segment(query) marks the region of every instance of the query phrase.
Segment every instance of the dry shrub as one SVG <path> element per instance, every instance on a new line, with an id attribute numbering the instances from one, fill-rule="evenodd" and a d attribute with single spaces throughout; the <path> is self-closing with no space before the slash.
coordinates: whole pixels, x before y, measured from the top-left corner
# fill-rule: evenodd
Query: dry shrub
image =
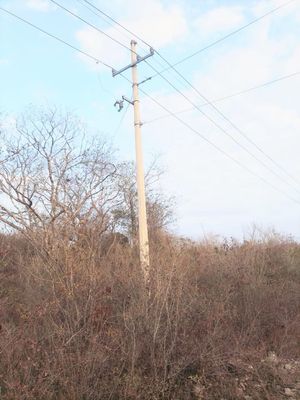
<path id="1" fill-rule="evenodd" d="M 236 384 L 251 363 L 252 398 L 279 399 L 281 395 L 277 389 L 281 376 L 260 362 L 271 351 L 286 359 L 300 357 L 300 246 L 292 241 L 271 238 L 243 243 L 195 243 L 178 239 L 167 234 L 159 233 L 152 238 L 151 249 L 152 270 L 150 296 L 145 289 L 136 250 L 127 244 L 113 243 L 105 253 L 96 241 L 58 245 L 47 252 L 37 246 L 31 248 L 26 241 L 17 237 L 1 236 L 0 303 L 0 398 L 4 400 L 65 399 L 90 400 L 95 399 L 242 399 L 241 388 Z"/>

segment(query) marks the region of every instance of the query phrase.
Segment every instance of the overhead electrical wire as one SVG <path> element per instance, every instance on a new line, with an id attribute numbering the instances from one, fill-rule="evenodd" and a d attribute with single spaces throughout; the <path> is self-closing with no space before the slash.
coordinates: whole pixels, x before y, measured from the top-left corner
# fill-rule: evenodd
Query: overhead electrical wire
<path id="1" fill-rule="evenodd" d="M 276 12 L 285 7 L 298 0 L 290 0 L 284 3 L 283 3 L 275 8 L 270 10 L 266 13 L 252 20 L 248 23 L 233 31 L 228 34 L 209 44 L 205 46 L 193 53 L 187 56 L 171 65 L 170 65 L 165 69 L 159 72 L 163 73 L 180 64 L 205 51 L 229 38 L 245 29 L 258 22 Z M 156 75 L 152 76 L 152 78 L 153 78 L 159 75 L 158 72 Z"/>
<path id="2" fill-rule="evenodd" d="M 291 179 L 299 186 L 299 181 L 292 175 L 282 166 L 275 160 L 270 156 L 259 146 L 251 139 L 230 119 L 205 96 L 180 72 L 174 66 L 178 64 L 173 65 L 163 56 L 162 56 L 160 52 L 156 51 L 159 57 L 165 62 L 166 62 L 170 69 L 176 72 L 179 77 L 203 99 L 207 103 L 220 115 L 243 137 L 251 144 L 280 170 L 287 176 Z M 243 29 L 251 25 L 274 12 L 298 0 L 290 0 L 272 10 L 249 23 L 250 24 L 245 25 Z M 174 85 L 162 75 L 162 72 L 156 71 L 156 73 L 183 96 L 187 98 L 183 93 L 176 89 Z M 210 118 L 206 114 L 206 118 L 207 118 L 216 126 L 218 125 Z M 259 161 L 262 164 L 269 170 L 271 169 L 266 166 L 265 162 Z M 228 135 L 222 127 L 219 127 L 224 133 Z M 191 101 L 187 99 L 194 107 L 195 105 Z M 240 28 L 236 33 L 240 31 L 243 28 Z M 199 107 L 195 107 L 200 111 L 201 111 Z M 271 172 L 274 174 L 278 175 L 277 173 Z M 205 114 L 202 110 L 202 114 L 205 115 Z M 146 63 L 149 64 L 147 60 Z M 248 153 L 250 152 L 246 150 Z"/>
<path id="3" fill-rule="evenodd" d="M 108 33 L 101 29 L 97 26 L 91 23 L 66 7 L 64 6 L 60 3 L 55 0 L 48 0 L 50 1 L 58 7 L 79 20 L 83 22 L 87 25 L 94 29 L 108 38 L 125 49 L 130 52 L 132 52 L 131 48 L 126 45 L 119 40 L 108 34 Z"/>
<path id="4" fill-rule="evenodd" d="M 275 176 L 288 185 L 300 193 L 300 190 L 296 188 L 288 181 L 271 168 L 244 145 L 242 144 L 232 135 L 211 117 L 201 109 L 201 107 L 196 104 L 186 95 L 179 89 L 168 79 L 165 76 L 161 75 L 162 79 L 167 82 L 170 86 L 184 98 L 197 110 L 216 127 L 232 140 L 235 144 L 241 148 L 246 152 L 254 159 Z M 236 128 L 242 135 L 244 137 L 250 142 L 258 149 L 268 158 L 274 162 L 272 163 L 277 163 L 261 149 L 255 143 L 255 142 L 250 139 L 245 135 L 236 127 Z M 201 95 L 209 105 L 213 106 L 214 109 L 218 110 L 207 98 Z M 230 122 L 230 121 L 224 114 L 224 118 Z M 219 112 L 222 116 L 223 116 L 223 112 Z M 147 60 L 144 61 L 148 64 Z M 281 166 L 280 169 L 284 169 Z M 153 70 L 155 68 L 152 66 Z"/>
<path id="5" fill-rule="evenodd" d="M 112 23 L 107 21 L 107 19 L 109 19 L 105 14 L 103 18 L 103 14 L 101 13 L 93 7 L 92 6 L 89 2 L 87 2 L 84 0 L 77 0 L 77 2 L 86 8 L 93 14 L 98 17 L 102 19 L 102 21 L 105 21 L 108 25 L 112 27 L 117 31 L 121 33 L 121 30 L 118 30 Z M 133 38 L 129 36 L 129 34 L 124 34 L 124 28 L 121 29 L 123 30 L 122 34 L 126 36 L 128 40 L 131 40 Z M 147 50 L 148 48 L 150 46 L 147 46 Z"/>
<path id="6" fill-rule="evenodd" d="M 132 52 L 131 48 L 126 45 L 119 40 L 108 34 L 108 33 L 101 29 L 97 26 L 91 23 L 66 7 L 64 6 L 60 3 L 55 0 L 48 0 L 50 1 L 58 7 L 60 8 L 75 18 L 83 22 L 88 26 L 94 29 L 106 37 L 125 49 L 131 53 Z M 135 51 L 134 53 L 138 56 L 138 55 Z M 114 70 L 113 67 L 112 70 Z"/>
<path id="7" fill-rule="evenodd" d="M 195 104 L 183 93 L 164 76 L 154 67 L 147 61 L 145 61 L 154 71 L 160 75 L 163 80 L 164 80 L 174 89 L 180 94 L 198 110 L 212 123 L 225 134 L 241 148 L 262 165 L 275 176 L 288 185 L 299 192 L 299 189 L 295 188 L 290 182 L 285 179 L 271 168 L 264 162 L 261 160 L 246 147 L 242 144 L 229 133 L 220 125 L 216 122 L 208 115 Z M 223 117 L 227 121 L 244 137 L 279 168 L 284 172 L 290 177 L 298 183 L 288 172 L 256 145 L 256 143 L 251 140 L 214 105 L 204 96 L 178 71 L 158 52 L 156 51 L 157 54 L 191 87 Z M 81 20 L 101 33 L 103 33 L 102 30 L 82 18 L 65 7 L 61 5 L 54 0 L 49 0 L 75 17 Z M 108 37 L 112 40 L 120 44 L 120 42 L 106 33 L 103 34 Z M 132 50 L 123 44 L 120 45 L 130 51 Z M 104 15 L 107 16 L 106 12 Z M 147 44 L 144 40 L 143 42 Z"/>
<path id="8" fill-rule="evenodd" d="M 83 1 L 87 4 L 91 6 L 92 8 L 96 10 L 103 15 L 108 19 L 119 26 L 128 33 L 133 36 L 139 40 L 144 44 L 149 47 L 151 47 L 151 45 L 149 44 L 144 40 L 133 32 L 117 21 L 113 18 L 107 13 L 106 13 L 94 4 L 91 2 L 87 0 L 81 0 Z"/>
<path id="9" fill-rule="evenodd" d="M 116 27 L 116 25 L 111 22 L 108 21 L 105 15 L 104 16 L 97 10 L 91 6 L 90 7 L 89 3 L 84 0 L 78 0 L 76 1 L 87 9 L 93 14 L 109 25 L 112 28 L 118 32 L 121 33 L 130 41 L 132 40 L 132 36 L 129 36 L 129 34 L 124 33 L 124 29 L 122 27 L 122 31 Z M 140 46 L 143 55 L 147 54 L 149 46 L 145 47 L 147 48 Z M 160 66 L 162 68 L 164 68 L 164 66 L 160 60 L 155 59 L 156 64 Z M 150 80 L 152 78 L 147 78 L 148 79 Z M 146 77 L 145 76 L 145 81 L 146 79 Z"/>
<path id="10" fill-rule="evenodd" d="M 54 39 L 85 56 L 91 59 L 97 63 L 99 63 L 105 66 L 111 70 L 113 69 L 113 67 L 99 59 L 100 58 L 95 57 L 88 53 L 72 45 L 64 40 L 53 34 L 52 34 L 27 20 L 8 10 L 1 7 L 0 6 L 0 10 L 12 16 L 22 22 L 37 30 L 46 35 Z M 118 124 L 116 128 L 113 133 L 112 139 L 115 140 L 114 139 L 120 128 L 125 117 L 125 113 L 127 112 L 128 108 L 128 106 L 123 115 L 122 115 Z"/>
<path id="11" fill-rule="evenodd" d="M 72 11 L 61 4 L 54 0 L 48 0 L 50 1 L 58 7 L 62 9 L 74 17 L 80 20 L 97 31 L 116 43 L 117 44 L 126 49 L 130 51 L 132 50 L 127 46 L 117 39 L 114 38 L 110 35 L 93 24 L 83 18 L 77 14 Z"/>
<path id="12" fill-rule="evenodd" d="M 232 93 L 228 95 L 211 100 L 210 102 L 214 104 L 220 102 L 224 101 L 228 99 L 248 93 L 257 89 L 259 89 L 275 83 L 300 75 L 300 71 L 296 71 L 296 72 L 286 75 L 274 79 L 249 88 Z M 169 113 L 164 115 L 160 116 L 152 119 L 148 121 L 144 121 L 144 124 L 149 124 L 165 118 L 170 117 Z M 194 106 L 189 108 L 185 109 L 175 112 L 178 114 L 180 114 L 188 112 L 195 110 Z M 208 105 L 210 105 L 210 103 L 206 102 L 199 105 L 200 107 L 204 107 Z"/>
<path id="13" fill-rule="evenodd" d="M 152 100 L 155 104 L 162 108 L 174 118 L 190 130 L 195 134 L 200 137 L 206 142 L 220 153 L 224 155 L 231 160 L 241 168 L 245 170 L 253 176 L 257 178 L 281 194 L 288 198 L 295 203 L 300 204 L 300 201 L 291 196 L 284 191 L 279 188 L 271 183 L 263 177 L 253 171 L 245 165 L 235 158 L 233 157 L 227 152 L 213 142 L 192 126 L 182 119 L 175 113 L 170 110 L 152 96 L 150 95 L 144 90 L 142 88 L 138 89 L 147 97 Z M 129 82 L 130 82 L 125 76 L 121 74 L 121 76 Z"/>
<path id="14" fill-rule="evenodd" d="M 87 0 L 76 0 L 79 2 L 84 5 L 95 15 L 96 15 L 104 20 L 104 19 L 101 15 L 105 17 L 105 18 L 109 20 L 113 23 L 117 25 L 131 35 L 131 37 L 128 35 L 125 36 L 131 40 L 133 35 L 133 37 L 134 37 L 141 41 L 148 48 L 152 46 L 149 44 L 140 37 L 127 28 L 123 25 L 118 22 L 108 14 L 104 12 L 104 11 L 97 7 L 91 2 Z M 156 60 L 160 65 L 163 68 L 163 64 Z M 115 28 L 116 29 L 112 23 L 111 26 Z"/>
<path id="15" fill-rule="evenodd" d="M 83 22 L 87 25 L 94 29 L 108 38 L 131 53 L 132 52 L 131 48 L 126 45 L 119 40 L 108 34 L 108 33 L 101 29 L 97 26 L 91 23 L 66 7 L 64 6 L 60 3 L 55 0 L 48 0 L 50 1 L 58 7 L 60 8 L 75 18 Z M 134 54 L 138 55 L 135 51 Z"/>
<path id="16" fill-rule="evenodd" d="M 161 57 L 187 84 L 191 88 L 209 105 L 221 116 L 244 138 L 251 144 L 280 170 L 287 176 L 291 179 L 299 186 L 299 181 L 292 176 L 288 171 L 275 160 L 270 156 L 259 146 L 250 138 L 229 118 L 214 104 L 195 87 L 189 80 L 185 78 L 183 74 L 179 72 L 176 68 L 169 63 L 168 60 L 159 53 L 156 53 Z M 187 96 L 178 89 L 161 73 L 157 71 L 161 78 L 169 84 L 173 88 L 185 98 L 194 107 L 198 110 L 208 119 L 216 126 L 226 134 L 232 136 L 226 132 L 226 131 L 210 117 L 198 106 L 191 101 Z M 154 66 L 151 68 L 155 70 Z M 148 63 L 147 60 L 144 62 Z"/>
<path id="17" fill-rule="evenodd" d="M 284 195 L 296 203 L 300 204 L 300 202 L 289 195 L 268 181 L 264 178 L 254 172 L 246 166 L 237 160 L 224 150 L 211 141 L 202 134 L 179 117 L 151 96 L 147 94 L 144 90 L 140 88 L 140 91 L 148 97 L 159 106 L 192 131 L 217 150 L 254 176 L 258 178 L 278 192 Z M 0 10 L 7 13 L 25 23 L 45 34 L 55 39 L 73 49 L 102 64 L 111 69 L 113 69 L 113 67 L 99 59 L 93 56 L 88 53 L 82 51 L 69 43 L 50 33 L 30 22 L 7 10 L 1 7 L 0 6 Z M 130 82 L 125 76 L 121 74 L 121 76 L 129 82 Z"/>
<path id="18" fill-rule="evenodd" d="M 111 20 L 108 15 L 104 14 L 97 10 L 95 6 L 93 6 L 90 2 L 83 0 L 77 0 L 77 2 L 86 8 L 93 14 L 99 18 L 106 23 L 118 32 L 121 33 L 121 29 L 120 31 L 113 22 L 108 22 L 107 19 Z M 164 64 L 158 59 L 153 59 L 153 63 L 154 61 L 160 68 L 164 68 Z M 152 46 L 144 45 L 148 47 L 145 48 L 140 46 L 143 55 L 146 55 L 148 52 L 148 48 Z M 124 33 L 124 28 L 122 28 L 123 32 L 122 32 L 125 37 L 130 41 L 132 40 L 132 34 L 130 37 L 129 34 Z M 148 78 L 144 75 L 144 80 L 150 80 L 151 78 L 152 77 Z"/>
<path id="19" fill-rule="evenodd" d="M 103 65 L 108 68 L 113 69 L 113 67 L 104 62 L 98 58 L 84 51 L 69 43 L 55 35 L 46 31 L 38 26 L 25 19 L 10 11 L 0 6 L 0 10 L 10 15 L 28 25 L 39 31 L 44 34 L 56 40 L 74 50 L 91 59 L 97 63 L 99 63 Z"/>
<path id="20" fill-rule="evenodd" d="M 206 46 L 189 55 L 173 64 L 174 67 L 184 62 L 193 57 L 225 40 L 238 33 L 261 20 L 298 0 L 290 0 L 281 4 L 275 8 L 272 9 L 258 17 L 252 20 L 246 24 L 222 37 Z M 151 47 L 151 45 L 138 35 L 133 32 L 120 23 L 112 17 L 107 13 L 106 13 L 94 4 L 88 0 L 81 0 L 83 1 L 95 9 L 100 13 L 110 20 L 138 39 L 143 43 L 149 47 Z M 165 70 L 159 72 L 163 73 L 172 67 L 168 66 Z M 152 76 L 153 78 L 159 74 Z"/>
<path id="21" fill-rule="evenodd" d="M 234 123 L 206 97 L 190 82 L 163 56 L 156 50 L 156 54 L 168 65 L 168 69 L 172 69 L 176 74 L 204 100 L 209 105 L 231 125 L 242 136 L 253 146 L 287 176 L 291 179 L 299 186 L 299 183 L 289 172 L 270 156 L 251 139 Z M 292 186 L 291 184 L 275 172 L 246 148 L 242 145 L 231 135 L 204 112 L 177 88 L 165 77 L 161 74 L 165 71 L 160 72 L 147 61 L 144 61 L 157 73 L 153 77 L 158 75 L 187 100 L 211 122 L 233 140 L 241 147 L 262 164 L 266 168 L 290 186 Z M 87 0 L 82 0 L 91 6 L 103 15 L 143 42 L 145 44 L 151 47 L 150 44 L 118 22 L 113 18 L 89 1 Z M 262 19 L 297 0 L 290 0 L 282 4 L 259 17 L 235 31 L 233 32 L 236 33 L 261 20 Z M 198 53 L 205 49 L 201 49 Z M 210 47 L 215 44 L 214 42 Z"/>

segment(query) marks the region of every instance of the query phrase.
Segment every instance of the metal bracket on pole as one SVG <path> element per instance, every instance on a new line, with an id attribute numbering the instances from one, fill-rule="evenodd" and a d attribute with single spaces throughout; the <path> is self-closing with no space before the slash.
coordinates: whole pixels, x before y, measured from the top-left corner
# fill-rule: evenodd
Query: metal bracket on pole
<path id="1" fill-rule="evenodd" d="M 128 102 L 129 104 L 134 105 L 134 102 L 133 101 L 128 99 L 127 97 L 123 95 L 121 100 L 118 100 L 114 103 L 114 107 L 118 106 L 118 112 L 120 112 L 124 107 L 124 101 Z"/>
<path id="2" fill-rule="evenodd" d="M 149 77 L 145 79 L 139 83 L 138 84 L 139 87 L 141 85 L 152 79 L 152 77 Z"/>
<path id="3" fill-rule="evenodd" d="M 137 61 L 134 63 L 132 63 L 123 68 L 118 71 L 117 71 L 114 69 L 112 69 L 112 76 L 114 77 L 119 74 L 134 66 L 150 57 L 154 55 L 154 50 L 151 46 L 150 48 L 150 53 L 143 57 L 139 57 L 141 56 L 137 55 Z"/>
<path id="4" fill-rule="evenodd" d="M 125 96 L 123 94 L 122 99 L 122 100 L 127 102 L 132 105 L 134 105 L 134 102 L 130 100 Z"/>

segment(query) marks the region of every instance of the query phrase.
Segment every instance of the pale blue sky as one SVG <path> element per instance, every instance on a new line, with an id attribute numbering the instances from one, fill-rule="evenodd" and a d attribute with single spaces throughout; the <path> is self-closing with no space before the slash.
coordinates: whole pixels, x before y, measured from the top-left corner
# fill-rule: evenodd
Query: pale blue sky
<path id="1" fill-rule="evenodd" d="M 158 153 L 167 172 L 160 186 L 177 198 L 177 223 L 175 229 L 182 234 L 197 237 L 210 233 L 242 237 L 254 223 L 264 227 L 273 227 L 279 231 L 300 236 L 300 205 L 292 202 L 218 153 L 177 121 L 168 118 L 143 126 L 145 156 L 146 164 Z M 124 94 L 130 97 L 130 85 L 120 77 L 112 78 L 109 70 L 96 65 L 65 46 L 0 12 L 0 81 L 1 97 L 0 110 L 6 114 L 8 121 L 24 110 L 28 104 L 56 104 L 75 111 L 89 124 L 92 132 L 99 131 L 111 138 L 123 114 L 116 112 L 112 103 Z M 287 74 L 300 71 L 300 1 L 296 1 L 216 46 L 177 67 L 196 87 L 210 99 L 215 99 Z M 114 0 L 108 1 L 92 0 L 95 4 L 151 43 L 171 62 L 175 62 L 284 2 L 277 0 L 177 0 Z M 218 103 L 218 108 L 246 134 L 294 176 L 299 178 L 300 116 L 299 96 L 300 80 L 299 75 L 270 86 Z M 0 5 L 112 65 L 118 69 L 130 62 L 130 54 L 45 0 L 0 0 Z M 197 112 L 181 114 L 182 118 L 219 146 L 284 192 L 300 200 L 300 193 L 277 179 L 227 138 Z M 142 86 L 148 93 L 176 112 L 191 106 L 158 77 Z M 85 8 L 82 0 L 57 0 L 128 46 L 130 39 Z M 122 158 L 134 159 L 132 112 L 130 108 L 115 138 L 115 144 Z M 144 122 L 166 113 L 147 99 L 142 99 L 142 115 Z M 234 129 L 207 107 L 205 111 L 242 143 L 249 146 Z M 198 105 L 203 102 L 175 79 L 175 74 L 170 72 L 165 75 Z M 139 65 L 140 79 L 154 74 L 147 64 Z M 157 69 L 159 58 L 155 56 L 151 61 Z M 255 154 L 274 169 L 273 165 L 256 152 Z"/>

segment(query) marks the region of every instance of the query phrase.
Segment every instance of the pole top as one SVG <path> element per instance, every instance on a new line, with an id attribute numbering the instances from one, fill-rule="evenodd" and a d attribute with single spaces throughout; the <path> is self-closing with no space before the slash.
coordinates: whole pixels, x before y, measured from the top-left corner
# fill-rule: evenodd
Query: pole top
<path id="1" fill-rule="evenodd" d="M 130 43 L 132 44 L 130 45 L 136 45 L 137 43 L 133 38 Z"/>

